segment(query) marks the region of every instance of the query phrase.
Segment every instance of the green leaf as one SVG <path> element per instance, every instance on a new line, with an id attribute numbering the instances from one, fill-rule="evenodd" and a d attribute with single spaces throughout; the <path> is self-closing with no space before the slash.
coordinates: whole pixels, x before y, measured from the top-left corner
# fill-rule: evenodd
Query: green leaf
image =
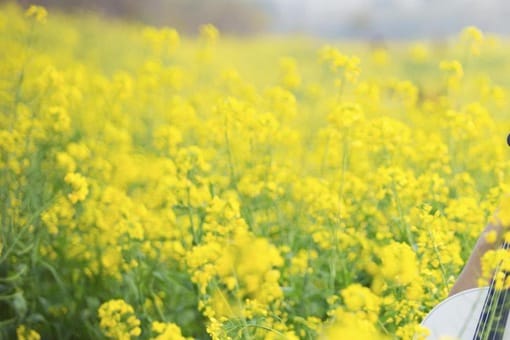
<path id="1" fill-rule="evenodd" d="M 14 294 L 12 302 L 12 305 L 16 313 L 20 318 L 24 318 L 27 313 L 28 309 L 26 300 L 22 292 L 18 292 Z"/>

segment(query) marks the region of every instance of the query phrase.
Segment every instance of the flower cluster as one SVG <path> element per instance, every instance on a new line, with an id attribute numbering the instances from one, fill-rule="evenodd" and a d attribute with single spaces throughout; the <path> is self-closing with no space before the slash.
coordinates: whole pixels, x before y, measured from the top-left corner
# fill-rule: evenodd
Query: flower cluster
<path id="1" fill-rule="evenodd" d="M 197 38 L 184 37 L 171 27 L 156 28 L 109 22 L 89 16 L 48 15 L 43 7 L 30 7 L 26 12 L 14 4 L 3 4 L 0 11 L 0 338 L 215 339 L 420 339 L 428 333 L 419 324 L 429 310 L 446 297 L 490 215 L 510 226 L 508 149 L 504 140 L 510 125 L 506 67 L 498 64 L 510 47 L 471 27 L 443 46 L 421 42 L 403 45 L 372 46 L 333 43 L 317 51 L 317 44 L 300 38 L 224 39 L 215 26 L 203 25 Z M 495 249 L 482 258 L 482 284 L 498 269 L 509 270 L 508 251 Z M 498 289 L 510 286 L 500 271 L 495 280 Z M 499 233 L 488 233 L 483 240 L 495 247 Z"/>
<path id="2" fill-rule="evenodd" d="M 111 300 L 99 306 L 98 313 L 100 322 L 100 326 L 103 332 L 107 337 L 115 339 L 129 339 L 134 336 L 139 336 L 141 333 L 140 324 L 140 320 L 135 317 L 133 307 L 122 300 Z"/>

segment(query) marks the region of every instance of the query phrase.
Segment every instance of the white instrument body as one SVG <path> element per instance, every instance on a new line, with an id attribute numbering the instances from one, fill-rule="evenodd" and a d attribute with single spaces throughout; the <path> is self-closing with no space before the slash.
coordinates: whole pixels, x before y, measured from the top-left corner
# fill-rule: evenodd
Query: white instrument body
<path id="1" fill-rule="evenodd" d="M 478 322 L 482 312 L 485 300 L 489 291 L 489 287 L 483 288 L 475 288 L 463 291 L 452 296 L 444 300 L 433 309 L 422 322 L 422 325 L 429 329 L 431 333 L 427 339 L 430 340 L 449 339 L 473 340 Z M 504 333 L 503 340 L 510 340 L 510 333 L 508 319 L 507 321 Z"/>

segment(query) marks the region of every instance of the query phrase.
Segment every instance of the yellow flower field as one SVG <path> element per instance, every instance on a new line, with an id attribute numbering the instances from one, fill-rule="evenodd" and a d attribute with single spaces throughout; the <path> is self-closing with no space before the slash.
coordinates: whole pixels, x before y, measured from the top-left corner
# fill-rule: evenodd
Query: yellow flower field
<path id="1" fill-rule="evenodd" d="M 507 59 L 510 43 L 470 27 L 443 43 L 347 43 L 299 37 L 263 37 L 244 40 L 223 36 L 212 25 L 203 25 L 197 38 L 187 38 L 170 28 L 145 27 L 86 16 L 65 16 L 34 6 L 27 10 L 4 4 L 0 11 L 0 339 L 412 339 L 427 334 L 418 324 L 430 309 L 445 298 L 488 219 L 509 189 L 510 164 L 506 136 L 510 130 L 510 64 Z"/>

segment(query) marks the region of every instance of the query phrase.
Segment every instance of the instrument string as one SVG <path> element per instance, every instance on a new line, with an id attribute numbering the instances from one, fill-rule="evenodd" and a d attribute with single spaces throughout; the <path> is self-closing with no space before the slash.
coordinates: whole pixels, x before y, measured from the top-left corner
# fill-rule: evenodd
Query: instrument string
<path id="1" fill-rule="evenodd" d="M 489 327 L 489 329 L 484 329 L 483 336 L 485 333 L 487 340 L 499 340 L 496 337 L 497 333 L 494 329 L 493 323 L 497 315 L 500 299 L 502 292 L 503 291 L 495 287 L 497 281 L 494 275 L 492 281 L 492 287 L 491 298 L 489 308 L 487 312 L 488 313 L 487 317 L 485 321 L 485 327 L 483 328 Z M 496 274 L 500 272 L 502 266 L 502 262 L 501 260 L 495 270 Z M 501 248 L 505 249 L 506 245 L 504 243 Z"/>
<path id="2" fill-rule="evenodd" d="M 491 280 L 491 283 L 490 283 L 488 292 L 486 296 L 480 317 L 476 328 L 475 333 L 474 339 L 477 340 L 483 340 L 482 337 L 485 332 L 485 329 L 488 323 L 487 321 L 488 317 L 488 310 L 489 312 L 493 301 L 492 297 L 494 293 L 494 290 L 495 280 Z M 487 306 L 489 303 L 489 309 Z"/>
<path id="3" fill-rule="evenodd" d="M 474 336 L 474 340 L 481 340 L 481 335 L 482 335 L 485 328 L 485 326 L 486 314 L 483 312 L 487 310 L 487 305 L 489 302 L 491 298 L 492 292 L 493 280 L 491 280 L 489 287 L 488 292 L 485 298 L 484 303 L 482 310 L 482 312 L 478 321 Z"/>
<path id="4" fill-rule="evenodd" d="M 486 338 L 489 340 L 500 340 L 502 337 L 496 339 L 499 329 L 495 331 L 487 328 L 492 322 L 498 307 L 505 308 L 505 302 L 508 290 L 503 288 L 502 290 L 495 289 L 496 278 L 494 276 L 491 281 L 487 295 L 485 300 L 480 319 L 479 319 L 475 333 L 474 339 L 479 340 Z M 501 269 L 502 265 L 502 261 L 500 261 L 495 269 L 495 273 L 498 273 Z M 506 250 L 510 247 L 509 243 L 505 241 L 501 247 Z M 508 275 L 505 271 L 505 280 Z M 501 304 L 501 297 L 503 297 L 503 301 Z M 502 322 L 498 319 L 498 323 Z"/>
<path id="5" fill-rule="evenodd" d="M 493 294 L 493 287 L 495 283 L 494 280 L 491 280 L 487 294 L 485 298 L 484 304 L 482 310 L 482 312 L 478 321 L 474 336 L 474 340 L 482 340 L 481 337 L 485 331 L 487 315 L 486 310 L 487 312 L 487 304 L 492 302 L 491 297 Z"/>
<path id="6" fill-rule="evenodd" d="M 496 288 L 494 283 L 493 296 L 491 300 L 491 305 L 489 308 L 489 315 L 487 323 L 490 327 L 486 331 L 488 340 L 497 340 L 497 330 L 495 333 L 493 323 L 495 318 L 497 318 L 497 313 L 501 294 L 501 290 Z M 497 267 L 495 271 L 496 275 L 500 272 L 501 268 L 502 262 L 499 262 Z M 496 283 L 497 279 L 495 275 L 492 280 Z M 504 244 L 502 247 L 504 248 Z"/>
<path id="7" fill-rule="evenodd" d="M 506 305 L 506 298 L 508 294 L 509 289 L 505 286 L 508 275 L 509 277 L 509 273 L 503 267 L 504 277 L 502 292 L 499 293 L 502 295 L 502 302 L 500 297 L 498 297 L 498 304 L 499 310 L 498 321 L 498 325 L 497 333 L 501 333 L 501 339 L 505 329 L 506 323 L 508 316 L 508 308 Z M 503 245 L 503 249 L 508 250 L 510 245 L 506 240 Z M 493 339 L 496 340 L 498 339 Z"/>
<path id="8" fill-rule="evenodd" d="M 487 331 L 487 326 L 489 325 L 494 313 L 493 309 L 495 301 L 499 301 L 501 296 L 501 291 L 495 290 L 495 278 L 493 277 L 490 283 L 488 292 L 485 299 L 481 315 L 476 327 L 474 339 L 478 340 L 482 340 L 482 338 Z M 501 268 L 502 262 L 499 262 L 495 270 L 496 274 Z M 509 245 L 506 241 L 502 246 L 503 249 L 508 249 Z M 507 292 L 505 291 L 503 294 L 505 300 L 506 298 Z M 489 337 L 491 334 L 489 332 Z"/>

